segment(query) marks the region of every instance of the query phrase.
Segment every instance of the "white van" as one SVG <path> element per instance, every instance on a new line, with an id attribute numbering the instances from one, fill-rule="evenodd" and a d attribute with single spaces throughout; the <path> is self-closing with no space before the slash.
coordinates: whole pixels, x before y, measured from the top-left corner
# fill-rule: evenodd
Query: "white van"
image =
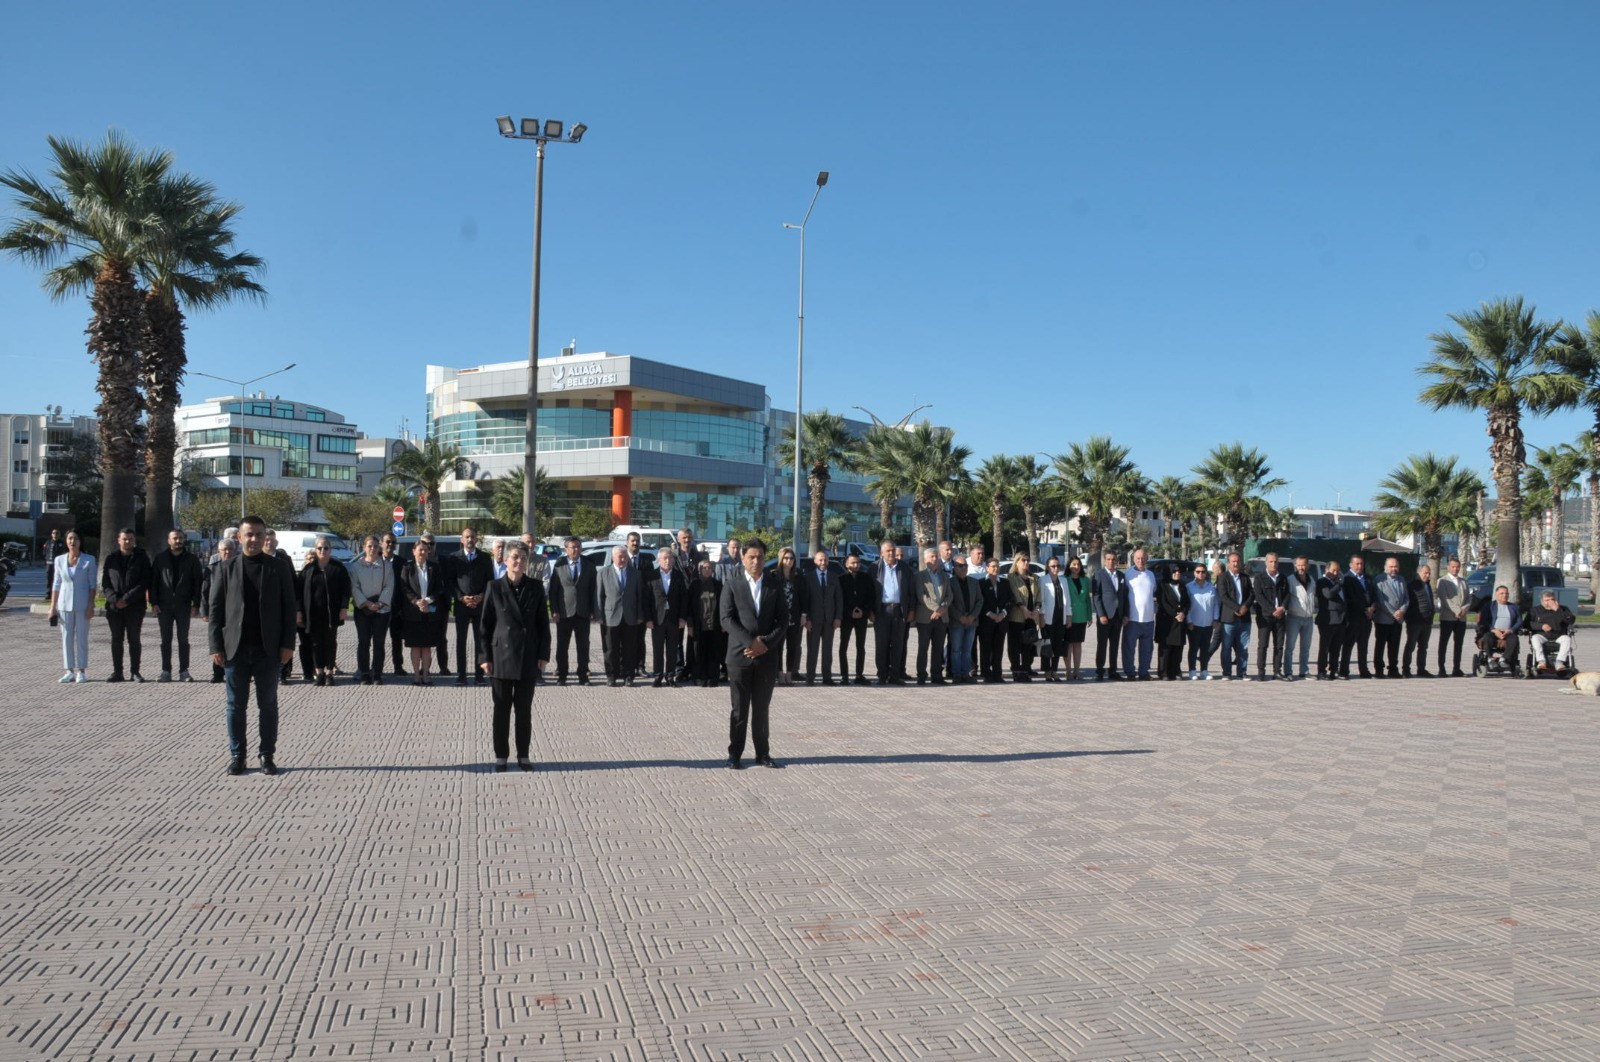
<path id="1" fill-rule="evenodd" d="M 354 554 L 342 538 L 330 532 L 296 531 L 278 531 L 278 546 L 287 552 L 291 559 L 296 572 L 302 571 L 307 551 L 313 550 L 318 539 L 326 537 L 332 546 L 331 558 L 347 564 L 354 560 Z"/>

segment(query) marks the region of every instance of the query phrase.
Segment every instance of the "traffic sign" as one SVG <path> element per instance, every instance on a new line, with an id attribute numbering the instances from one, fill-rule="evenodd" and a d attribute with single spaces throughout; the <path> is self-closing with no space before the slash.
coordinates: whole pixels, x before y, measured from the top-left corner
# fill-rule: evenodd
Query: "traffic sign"
<path id="1" fill-rule="evenodd" d="M 405 533 L 405 522 L 398 520 L 392 525 L 392 533 L 397 536 L 403 536 Z"/>
<path id="2" fill-rule="evenodd" d="M 396 505 L 393 510 L 392 517 L 395 522 L 403 522 L 406 516 L 406 510 L 404 506 Z"/>

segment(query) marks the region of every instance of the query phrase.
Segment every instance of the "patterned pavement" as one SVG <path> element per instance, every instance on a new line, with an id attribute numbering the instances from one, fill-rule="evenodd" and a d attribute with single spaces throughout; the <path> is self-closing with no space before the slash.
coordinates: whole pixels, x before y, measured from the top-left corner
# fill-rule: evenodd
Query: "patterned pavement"
<path id="1" fill-rule="evenodd" d="M 490 773 L 486 690 L 288 686 L 277 777 L 228 778 L 220 689 L 209 684 L 56 686 L 57 640 L 39 617 L 0 612 L 7 662 L 0 689 L 0 1059 L 631 1059 L 1575 1059 L 1600 1057 L 1600 736 L 1594 700 L 1560 695 L 1557 682 L 1484 681 L 779 689 L 773 748 L 788 770 L 724 771 L 726 691 L 545 687 L 535 699 L 535 775 Z M 103 626 L 96 629 L 94 677 L 109 671 Z"/>

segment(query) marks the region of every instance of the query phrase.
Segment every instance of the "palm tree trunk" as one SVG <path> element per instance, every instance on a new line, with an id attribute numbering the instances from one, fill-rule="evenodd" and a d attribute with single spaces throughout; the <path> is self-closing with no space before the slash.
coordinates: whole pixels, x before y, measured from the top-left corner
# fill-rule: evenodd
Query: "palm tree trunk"
<path id="1" fill-rule="evenodd" d="M 892 538 L 892 527 L 891 523 L 893 512 L 894 498 L 881 498 L 879 502 L 880 520 L 884 536 Z"/>
<path id="2" fill-rule="evenodd" d="M 101 399 L 96 411 L 99 422 L 103 478 L 100 544 L 102 558 L 117 549 L 117 531 L 134 525 L 142 433 L 138 418 L 143 406 L 138 388 L 139 374 L 138 346 L 143 310 L 132 272 L 120 263 L 107 262 L 96 276 L 91 300 L 88 351 L 99 367 L 97 389 Z"/>
<path id="3" fill-rule="evenodd" d="M 1551 527 L 1552 553 L 1553 557 L 1552 564 L 1559 569 L 1563 568 L 1564 550 L 1564 529 L 1563 496 L 1559 490 L 1554 492 L 1554 499 Z"/>
<path id="4" fill-rule="evenodd" d="M 934 542 L 941 541 L 947 537 L 945 527 L 945 508 L 941 505 L 935 505 L 934 510 Z"/>
<path id="5" fill-rule="evenodd" d="M 1526 460 L 1526 450 L 1520 426 L 1520 410 L 1517 405 L 1495 407 L 1488 412 L 1488 433 L 1491 439 L 1489 450 L 1497 493 L 1495 516 L 1497 527 L 1496 585 L 1505 585 L 1512 589 L 1513 601 L 1520 592 L 1519 532 L 1521 522 L 1521 507 L 1520 476 Z"/>
<path id="6" fill-rule="evenodd" d="M 1590 582 L 1591 596 L 1593 600 L 1600 601 L 1600 424 L 1596 426 L 1596 443 L 1597 453 L 1594 459 L 1596 463 L 1589 476 L 1589 548 Z"/>
<path id="7" fill-rule="evenodd" d="M 179 403 L 186 360 L 184 319 L 180 308 L 160 293 L 152 291 L 144 295 L 144 336 L 141 363 L 146 404 L 146 519 L 145 523 L 146 547 L 153 555 L 165 547 L 167 535 L 174 525 L 173 510 L 174 471 L 177 445 L 175 411 Z"/>
<path id="8" fill-rule="evenodd" d="M 993 557 L 998 558 L 1002 557 L 1003 539 L 1002 527 L 1004 515 L 1004 502 L 1002 496 L 997 495 L 991 499 L 993 523 Z"/>
<path id="9" fill-rule="evenodd" d="M 1036 507 L 1031 501 L 1024 501 L 1023 505 L 1028 553 L 1030 561 L 1038 562 L 1038 535 L 1036 521 Z"/>
<path id="10" fill-rule="evenodd" d="M 912 514 L 913 518 L 913 535 L 916 545 L 920 548 L 925 548 L 934 544 L 936 531 L 936 516 L 935 507 L 921 502 L 914 502 Z"/>
<path id="11" fill-rule="evenodd" d="M 808 487 L 810 494 L 809 546 L 808 555 L 814 556 L 821 546 L 825 502 L 828 480 L 814 471 L 808 478 Z"/>

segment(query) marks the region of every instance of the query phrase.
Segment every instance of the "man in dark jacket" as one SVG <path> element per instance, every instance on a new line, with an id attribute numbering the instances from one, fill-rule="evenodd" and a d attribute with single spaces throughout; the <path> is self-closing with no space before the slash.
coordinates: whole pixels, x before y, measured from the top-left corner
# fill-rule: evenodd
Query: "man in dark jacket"
<path id="1" fill-rule="evenodd" d="M 658 567 L 646 585 L 648 595 L 647 627 L 650 632 L 653 664 L 653 686 L 676 685 L 682 674 L 682 633 L 687 627 L 689 576 L 678 570 L 675 551 L 666 550 L 657 555 Z"/>
<path id="2" fill-rule="evenodd" d="M 278 725 L 278 685 L 280 669 L 288 667 L 294 655 L 297 610 L 294 574 L 288 562 L 265 552 L 266 530 L 260 517 L 246 516 L 239 525 L 243 555 L 232 558 L 219 567 L 210 587 L 208 630 L 212 663 L 225 668 L 227 699 L 227 722 L 231 758 L 227 773 L 238 776 L 244 772 L 246 752 L 246 714 L 251 684 L 255 685 L 260 727 L 260 758 L 263 774 L 276 775 L 275 756 Z"/>
<path id="3" fill-rule="evenodd" d="M 1236 551 L 1228 553 L 1225 570 L 1217 581 L 1222 640 L 1221 669 L 1225 680 L 1246 680 L 1250 638 L 1250 613 L 1254 598 L 1252 578 L 1242 567 L 1242 555 Z"/>
<path id="4" fill-rule="evenodd" d="M 753 743 L 757 765 L 773 769 L 782 766 L 770 757 L 769 736 L 769 709 L 777 674 L 777 649 L 789 626 L 785 596 L 770 573 L 764 573 L 765 546 L 760 539 L 752 539 L 744 549 L 742 570 L 724 585 L 720 606 L 721 623 L 727 636 L 727 659 L 731 703 L 728 769 L 741 770 L 747 723 Z"/>
<path id="5" fill-rule="evenodd" d="M 571 535 L 564 542 L 565 556 L 552 567 L 548 596 L 557 631 L 556 644 L 557 683 L 565 686 L 569 672 L 568 657 L 569 645 L 575 643 L 577 681 L 582 686 L 590 683 L 590 637 L 595 611 L 597 565 L 584 562 L 581 553 L 581 540 Z"/>
<path id="6" fill-rule="evenodd" d="M 877 605 L 876 584 L 869 573 L 862 571 L 860 557 L 853 553 L 845 558 L 843 574 L 838 577 L 840 595 L 839 652 L 840 682 L 849 683 L 848 649 L 852 635 L 855 640 L 855 682 L 859 685 L 867 685 L 868 681 L 864 674 L 866 635 Z"/>
<path id="7" fill-rule="evenodd" d="M 1426 669 L 1427 652 L 1433 628 L 1437 602 L 1429 565 L 1423 564 L 1417 569 L 1417 577 L 1408 582 L 1408 592 L 1410 603 L 1404 617 L 1405 631 L 1402 676 L 1411 677 L 1413 650 L 1416 652 L 1416 676 L 1426 678 L 1433 676 Z"/>
<path id="8" fill-rule="evenodd" d="M 494 580 L 493 561 L 490 555 L 476 549 L 477 538 L 475 529 L 469 526 L 462 530 L 460 537 L 462 549 L 459 553 L 445 559 L 442 566 L 450 589 L 455 617 L 457 685 L 466 685 L 469 668 L 466 653 L 466 643 L 469 632 L 473 639 L 474 658 L 483 656 L 482 606 L 487 586 Z M 481 672 L 474 677 L 475 684 L 485 684 L 485 675 Z"/>
<path id="9" fill-rule="evenodd" d="M 1000 562 L 996 557 L 986 561 L 986 569 L 979 585 L 981 600 L 977 636 L 980 673 L 983 683 L 1003 683 L 1003 668 L 1005 660 L 1005 641 L 1008 631 L 1007 615 L 1013 603 L 1014 593 L 1010 584 L 1000 573 Z"/>
<path id="10" fill-rule="evenodd" d="M 1092 575 L 1090 592 L 1093 624 L 1097 634 L 1096 651 L 1096 680 L 1121 681 L 1118 662 L 1125 618 L 1123 610 L 1126 590 L 1125 578 L 1117 568 L 1117 559 L 1115 551 L 1106 551 L 1102 557 L 1102 567 Z"/>
<path id="11" fill-rule="evenodd" d="M 915 613 L 916 591 L 915 572 L 900 557 L 897 545 L 886 539 L 880 545 L 880 559 L 873 572 L 876 600 L 876 664 L 879 685 L 902 684 L 906 682 L 905 655 L 910 621 Z"/>
<path id="12" fill-rule="evenodd" d="M 391 673 L 399 677 L 407 674 L 403 666 L 403 636 L 404 624 L 401 620 L 403 610 L 400 604 L 392 608 L 389 634 L 391 645 Z M 400 577 L 406 565 L 406 561 L 399 551 L 396 537 L 391 533 L 386 533 L 381 540 L 383 560 L 391 564 L 393 584 L 397 589 L 400 585 Z"/>
<path id="13" fill-rule="evenodd" d="M 168 548 L 157 556 L 152 564 L 152 582 L 150 600 L 160 628 L 162 662 L 158 682 L 172 681 L 172 652 L 174 633 L 178 642 L 179 681 L 192 681 L 189 670 L 190 652 L 189 635 L 190 619 L 198 616 L 202 597 L 204 577 L 198 558 L 187 549 L 187 538 L 182 530 L 172 529 L 167 538 Z"/>
<path id="14" fill-rule="evenodd" d="M 131 679 L 136 682 L 144 682 L 140 669 L 142 650 L 141 629 L 146 610 L 151 571 L 149 559 L 143 551 L 138 549 L 134 532 L 131 528 L 123 528 L 118 535 L 118 549 L 107 557 L 102 568 L 102 589 L 106 602 L 106 614 L 111 634 L 113 672 L 107 682 L 125 682 L 123 667 L 124 647 L 126 643 Z"/>
<path id="15" fill-rule="evenodd" d="M 1269 674 L 1274 678 L 1284 679 L 1283 643 L 1289 604 L 1289 590 L 1287 577 L 1279 571 L 1277 553 L 1267 553 L 1264 558 L 1264 570 L 1252 577 L 1252 610 L 1254 614 L 1257 633 L 1257 680 L 1264 680 Z M 1272 647 L 1269 654 L 1269 640 Z"/>
<path id="16" fill-rule="evenodd" d="M 1347 609 L 1342 575 L 1338 561 L 1328 561 L 1324 575 L 1316 581 L 1317 603 L 1315 619 L 1318 634 L 1317 679 L 1330 681 L 1348 677 L 1348 644 L 1345 637 Z"/>
<path id="17" fill-rule="evenodd" d="M 480 606 L 482 639 L 474 642 L 480 674 L 490 678 L 493 703 L 493 737 L 496 772 L 506 771 L 510 752 L 511 719 L 514 713 L 518 764 L 523 771 L 534 770 L 530 757 L 531 735 L 531 706 L 538 676 L 548 661 L 550 645 L 548 609 L 540 580 L 528 574 L 528 550 L 521 542 L 509 544 L 506 551 L 506 575 L 489 583 Z"/>
<path id="18" fill-rule="evenodd" d="M 1571 610 L 1560 604 L 1556 593 L 1547 590 L 1542 593 L 1540 603 L 1530 609 L 1527 625 L 1531 635 L 1531 645 L 1536 666 L 1542 666 L 1544 661 L 1544 647 L 1551 638 L 1557 641 L 1558 649 L 1553 665 L 1558 668 L 1571 665 L 1572 631 L 1575 624 L 1575 617 Z"/>
<path id="19" fill-rule="evenodd" d="M 1358 554 L 1350 556 L 1349 571 L 1344 578 L 1346 610 L 1346 646 L 1341 672 L 1342 676 L 1348 676 L 1351 655 L 1356 657 L 1360 678 L 1373 678 L 1368 662 L 1368 645 L 1377 605 L 1375 582 L 1366 575 L 1363 557 Z"/>
<path id="20" fill-rule="evenodd" d="M 801 575 L 808 588 L 804 603 L 805 614 L 803 624 L 806 630 L 806 684 L 811 685 L 815 680 L 820 653 L 823 685 L 832 685 L 832 651 L 835 634 L 842 627 L 843 593 L 839 579 L 831 569 L 827 550 L 819 550 L 814 554 L 812 571 Z"/>

